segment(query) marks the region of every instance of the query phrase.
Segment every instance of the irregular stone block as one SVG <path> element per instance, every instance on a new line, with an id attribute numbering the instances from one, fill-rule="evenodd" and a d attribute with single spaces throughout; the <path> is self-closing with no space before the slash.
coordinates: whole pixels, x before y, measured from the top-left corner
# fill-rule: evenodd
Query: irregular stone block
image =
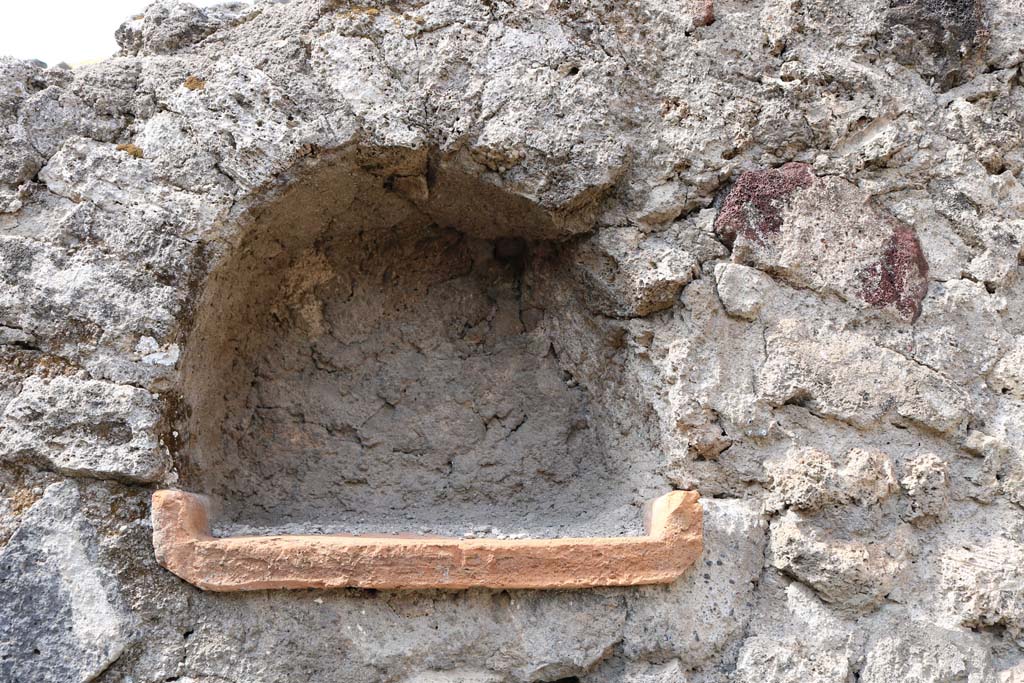
<path id="1" fill-rule="evenodd" d="M 962 447 L 967 453 L 984 457 L 984 462 L 981 471 L 969 477 L 972 482 L 982 487 L 986 494 L 987 499 L 990 492 L 999 492 L 1009 500 L 1024 507 L 1024 447 L 1024 430 L 1019 429 L 1024 423 L 1024 408 L 1009 407 L 999 412 L 992 424 L 998 436 L 994 436 L 977 430 L 969 431 L 965 438 Z"/>
<path id="2" fill-rule="evenodd" d="M 992 64 L 1001 69 L 1009 68 L 1024 61 L 1024 45 L 1018 38 L 1024 31 L 1024 6 L 1020 0 L 989 0 L 985 4 L 990 25 L 1000 28 L 995 31 L 990 31 L 986 53 L 986 59 Z"/>
<path id="3" fill-rule="evenodd" d="M 97 555 L 100 540 L 95 529 L 77 512 L 82 494 L 74 483 L 62 482 L 48 487 L 43 496 L 21 519 L 20 526 L 0 554 L 0 679 L 14 683 L 85 683 L 93 680 L 121 654 L 130 642 L 130 619 L 119 601 L 114 580 L 100 565 Z"/>
<path id="4" fill-rule="evenodd" d="M 994 390 L 1002 394 L 1024 399 L 1024 339 L 1018 339 L 1013 347 L 998 361 L 988 377 L 988 384 Z"/>
<path id="5" fill-rule="evenodd" d="M 783 459 L 767 461 L 764 465 L 769 478 L 769 493 L 765 500 L 766 511 L 774 512 L 789 508 L 807 512 L 814 511 L 831 502 L 835 501 L 840 485 L 837 471 L 830 457 L 825 453 L 816 449 L 804 447 L 790 449 Z"/>
<path id="6" fill-rule="evenodd" d="M 158 481 L 169 467 L 168 456 L 156 437 L 156 427 L 160 418 L 156 401 L 149 392 L 138 388 L 96 380 L 83 380 L 72 377 L 59 376 L 49 380 L 38 377 L 27 377 L 19 395 L 7 405 L 0 427 L 0 460 L 30 460 L 41 461 L 63 473 L 104 478 L 119 478 L 143 482 Z"/>
<path id="7" fill-rule="evenodd" d="M 616 657 L 603 661 L 596 671 L 588 672 L 585 679 L 589 683 L 685 683 L 688 679 L 683 665 L 678 659 L 663 663 L 655 664 L 639 661 L 628 661 L 623 662 Z"/>
<path id="8" fill-rule="evenodd" d="M 865 650 L 863 667 L 860 672 L 860 680 L 865 683 L 894 683 L 904 681 L 961 681 L 965 683 L 983 683 L 996 680 L 991 659 L 983 641 L 959 632 L 945 629 L 905 616 L 903 620 L 883 623 L 872 629 L 872 636 Z"/>
<path id="9" fill-rule="evenodd" d="M 765 500 L 766 511 L 775 512 L 789 508 L 802 512 L 814 512 L 829 504 L 845 504 L 854 503 L 865 506 L 875 505 L 899 490 L 891 460 L 884 452 L 861 449 L 850 449 L 839 467 L 828 454 L 816 449 L 805 447 L 796 447 L 788 450 L 784 458 L 765 462 L 765 469 L 769 476 L 769 493 Z"/>
<path id="10" fill-rule="evenodd" d="M 842 497 L 845 501 L 851 501 L 863 505 L 875 505 L 899 490 L 894 468 L 889 456 L 882 451 L 856 448 L 850 450 L 845 457 L 845 462 L 839 471 L 839 477 L 842 483 L 840 489 Z"/>
<path id="11" fill-rule="evenodd" d="M 789 163 L 778 169 L 765 169 L 743 173 L 729 193 L 715 224 L 715 230 L 726 242 L 735 248 L 737 241 L 761 245 L 766 245 L 780 235 L 783 224 L 783 212 L 790 197 L 798 191 L 810 187 L 816 178 L 807 164 Z"/>
<path id="12" fill-rule="evenodd" d="M 729 193 L 715 224 L 715 230 L 733 249 L 732 261 L 757 268 L 797 287 L 835 294 L 858 308 L 873 307 L 891 309 L 902 319 L 912 323 L 921 313 L 921 302 L 928 291 L 928 265 L 915 230 L 879 207 L 867 194 L 849 182 L 833 177 L 816 178 L 807 165 L 791 163 L 782 167 L 744 173 Z"/>
<path id="13" fill-rule="evenodd" d="M 591 308 L 611 317 L 641 317 L 672 307 L 678 300 L 680 292 L 699 273 L 699 264 L 691 254 L 676 248 L 672 244 L 633 230 L 619 230 L 611 229 L 581 242 L 570 250 L 569 256 L 581 282 L 585 287 L 587 302 Z"/>
<path id="14" fill-rule="evenodd" d="M 981 546 L 955 547 L 943 553 L 941 561 L 941 585 L 946 590 L 950 608 L 963 625 L 970 627 L 1003 627 L 1019 646 L 1024 647 L 1024 544 L 1005 538 L 994 538 Z"/>
<path id="15" fill-rule="evenodd" d="M 225 2 L 209 8 L 200 8 L 187 3 L 160 0 L 148 6 L 144 13 L 131 18 L 120 26 L 115 33 L 116 40 L 123 51 L 129 54 L 169 54 L 198 42 L 220 28 L 238 21 L 248 12 L 249 8 L 245 2 Z"/>
<path id="16" fill-rule="evenodd" d="M 937 87 L 944 90 L 960 83 L 968 77 L 971 66 L 980 63 L 979 53 L 988 43 L 989 30 L 987 26 L 985 3 L 981 0 L 950 0 L 939 2 L 932 0 L 892 0 L 886 14 L 885 29 L 879 42 L 888 48 L 901 63 L 915 67 L 924 75 L 934 80 Z"/>
<path id="17" fill-rule="evenodd" d="M 813 588 L 823 600 L 847 608 L 862 609 L 877 606 L 894 585 L 906 562 L 904 547 L 895 537 L 880 543 L 833 539 L 822 530 L 813 528 L 794 512 L 788 512 L 772 525 L 770 541 L 770 561 L 771 565 Z"/>
<path id="18" fill-rule="evenodd" d="M 755 637 L 747 640 L 740 651 L 736 667 L 736 681 L 747 683 L 761 683 L 769 681 L 773 683 L 847 683 L 852 673 L 850 663 L 844 653 L 823 651 L 819 647 L 791 640 L 781 642 L 762 637 Z"/>
<path id="19" fill-rule="evenodd" d="M 756 269 L 733 263 L 720 263 L 715 266 L 715 275 L 718 295 L 725 309 L 729 315 L 746 320 L 755 320 L 774 285 L 770 277 Z"/>
<path id="20" fill-rule="evenodd" d="M 677 660 L 658 665 L 648 664 L 638 664 L 626 670 L 622 683 L 677 683 L 686 679 L 682 664 Z"/>
<path id="21" fill-rule="evenodd" d="M 937 521 L 944 515 L 948 507 L 950 498 L 949 483 L 949 470 L 946 462 L 933 453 L 925 453 L 906 463 L 900 483 L 909 499 L 902 516 L 907 521 L 917 524 L 921 524 L 928 520 Z"/>
<path id="22" fill-rule="evenodd" d="M 789 320 L 767 336 L 767 360 L 758 373 L 759 390 L 763 398 L 773 405 L 792 403 L 804 405 L 817 414 L 828 415 L 857 426 L 873 425 L 887 415 L 894 414 L 942 433 L 957 432 L 967 420 L 970 400 L 965 390 L 931 369 L 920 365 L 895 352 L 872 343 L 867 337 L 854 333 L 819 330 L 809 332 Z"/>

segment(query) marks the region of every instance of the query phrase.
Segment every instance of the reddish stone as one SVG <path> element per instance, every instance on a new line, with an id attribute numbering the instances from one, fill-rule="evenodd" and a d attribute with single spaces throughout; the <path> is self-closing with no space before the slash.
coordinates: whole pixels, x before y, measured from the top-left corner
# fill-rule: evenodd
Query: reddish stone
<path id="1" fill-rule="evenodd" d="M 497 589 L 559 589 L 672 583 L 697 561 L 702 551 L 702 511 L 696 491 L 672 491 L 652 501 L 647 508 L 645 537 L 500 540 L 409 536 L 405 537 L 313 535 L 214 538 L 211 534 L 204 497 L 180 491 L 155 491 L 152 501 L 153 540 L 157 561 L 178 576 L 204 590 L 230 591 L 290 588 L 459 589 L 479 587 Z"/>
<path id="2" fill-rule="evenodd" d="M 889 218 L 893 225 L 893 231 L 878 262 L 860 272 L 861 289 L 860 296 L 868 303 L 877 307 L 893 305 L 904 318 L 912 322 L 920 316 L 921 303 L 928 290 L 928 264 L 915 231 L 912 227 L 900 222 L 893 218 Z"/>
<path id="3" fill-rule="evenodd" d="M 698 4 L 699 8 L 698 13 L 693 16 L 693 23 L 695 27 L 701 27 L 708 26 L 714 23 L 715 19 L 714 8 L 714 0 L 698 0 Z"/>
<path id="4" fill-rule="evenodd" d="M 779 168 L 745 172 L 740 177 L 728 195 L 715 223 L 716 232 L 728 246 L 732 246 L 738 235 L 762 245 L 771 237 L 779 233 L 782 225 L 782 212 L 786 199 L 797 191 L 809 187 L 814 181 L 815 177 L 807 164 L 791 162 Z"/>

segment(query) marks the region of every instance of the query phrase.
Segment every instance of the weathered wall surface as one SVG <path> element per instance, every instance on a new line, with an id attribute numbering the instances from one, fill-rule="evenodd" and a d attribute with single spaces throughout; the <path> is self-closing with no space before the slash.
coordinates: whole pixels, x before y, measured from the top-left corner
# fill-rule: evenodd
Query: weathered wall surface
<path id="1" fill-rule="evenodd" d="M 404 2 L 359 6 L 335 0 L 295 0 L 206 10 L 160 1 L 118 29 L 121 55 L 78 70 L 0 59 L 0 682 L 181 683 L 611 681 L 1018 682 L 1024 677 L 1024 7 L 1019 0 L 728 0 L 592 2 Z M 411 530 L 445 524 L 440 487 L 453 486 L 454 531 L 500 506 L 503 481 L 516 488 L 507 514 L 464 532 L 518 534 L 606 494 L 613 529 L 636 502 L 673 487 L 700 489 L 705 510 L 705 554 L 696 569 L 671 587 L 560 592 L 330 592 L 202 593 L 157 566 L 150 546 L 149 497 L 154 488 L 239 489 L 238 524 L 341 522 L 372 527 L 375 519 L 341 515 L 375 505 L 375 482 L 404 487 L 401 471 L 416 473 L 417 496 L 381 489 L 379 511 L 410 512 Z M 409 262 L 408 297 L 388 278 Z M 324 369 L 350 390 L 310 384 Z M 366 476 L 334 459 L 368 457 Z M 382 380 L 350 374 L 379 361 Z M 392 228 L 431 239 L 389 242 Z"/>

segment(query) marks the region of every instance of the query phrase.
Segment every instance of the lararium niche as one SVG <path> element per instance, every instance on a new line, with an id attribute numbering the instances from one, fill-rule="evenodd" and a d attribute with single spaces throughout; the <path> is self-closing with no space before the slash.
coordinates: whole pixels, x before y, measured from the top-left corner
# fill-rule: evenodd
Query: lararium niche
<path id="1" fill-rule="evenodd" d="M 352 148 L 308 161 L 292 182 L 250 211 L 230 242 L 223 246 L 198 300 L 182 363 L 181 490 L 154 494 L 154 542 L 160 563 L 201 588 L 216 590 L 353 586 L 380 588 L 472 587 L 530 588 L 657 583 L 675 580 L 701 553 L 701 518 L 696 492 L 659 492 L 657 445 L 632 379 L 622 371 L 620 339 L 582 306 L 585 294 L 556 238 L 561 234 L 548 213 L 471 175 L 439 168 L 422 150 Z"/>

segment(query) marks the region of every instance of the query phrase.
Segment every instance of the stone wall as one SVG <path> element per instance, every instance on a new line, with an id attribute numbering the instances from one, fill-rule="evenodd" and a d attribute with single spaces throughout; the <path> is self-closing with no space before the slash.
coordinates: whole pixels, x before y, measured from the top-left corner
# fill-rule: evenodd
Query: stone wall
<path id="1" fill-rule="evenodd" d="M 664 0 L 513 2 L 435 0 L 355 5 L 337 0 L 296 0 L 205 8 L 161 0 L 118 28 L 119 55 L 79 69 L 0 59 L 0 682 L 19 683 L 368 683 L 948 681 L 1018 683 L 1024 678 L 1024 11 L 1021 0 Z M 161 487 L 214 493 L 222 530 L 432 531 L 486 537 L 636 534 L 640 503 L 672 488 L 700 490 L 704 509 L 704 557 L 672 586 L 566 591 L 273 591 L 225 594 L 202 592 L 157 566 L 151 542 L 150 494 Z"/>

